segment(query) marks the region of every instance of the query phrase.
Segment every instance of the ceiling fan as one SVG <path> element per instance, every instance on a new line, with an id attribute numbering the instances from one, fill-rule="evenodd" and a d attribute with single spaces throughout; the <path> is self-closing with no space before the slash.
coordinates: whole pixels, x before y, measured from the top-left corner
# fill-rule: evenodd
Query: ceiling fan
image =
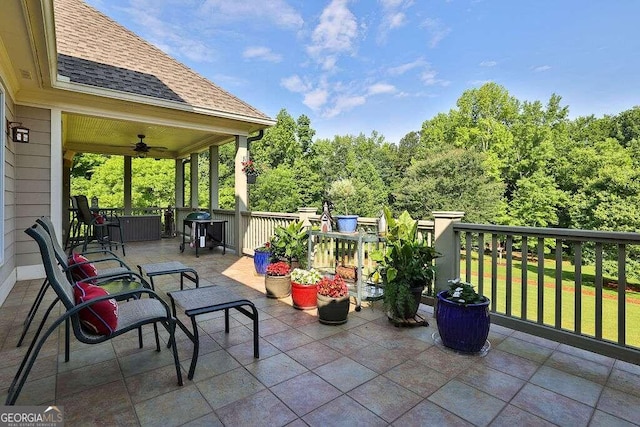
<path id="1" fill-rule="evenodd" d="M 138 138 L 141 140 L 134 145 L 133 146 L 133 151 L 137 152 L 138 157 L 145 157 L 147 153 L 151 150 L 155 150 L 162 151 L 167 150 L 167 147 L 159 146 L 151 146 L 147 145 L 144 141 L 145 135 L 139 133 Z"/>

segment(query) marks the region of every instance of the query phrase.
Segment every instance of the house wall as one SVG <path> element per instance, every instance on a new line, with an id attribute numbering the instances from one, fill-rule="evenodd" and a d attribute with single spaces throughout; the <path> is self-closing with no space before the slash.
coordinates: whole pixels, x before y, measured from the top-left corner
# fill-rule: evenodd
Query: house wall
<path id="1" fill-rule="evenodd" d="M 0 137 L 0 141 L 4 142 L 4 178 L 4 253 L 3 261 L 0 266 L 0 304 L 4 301 L 11 290 L 16 281 L 15 232 L 15 149 L 14 144 L 4 131 Z M 4 94 L 4 117 L 0 118 L 2 120 L 15 121 L 15 106 L 10 95 L 0 76 L 0 85 Z M 6 125 L 6 121 L 2 125 L 3 130 Z"/>
<path id="2" fill-rule="evenodd" d="M 30 129 L 30 140 L 28 144 L 15 143 L 15 232 L 17 279 L 22 280 L 44 277 L 41 257 L 36 243 L 22 231 L 34 223 L 37 218 L 44 215 L 51 216 L 51 178 L 52 174 L 51 157 L 51 110 L 24 106 L 16 106 L 16 120 L 22 122 L 24 126 Z"/>

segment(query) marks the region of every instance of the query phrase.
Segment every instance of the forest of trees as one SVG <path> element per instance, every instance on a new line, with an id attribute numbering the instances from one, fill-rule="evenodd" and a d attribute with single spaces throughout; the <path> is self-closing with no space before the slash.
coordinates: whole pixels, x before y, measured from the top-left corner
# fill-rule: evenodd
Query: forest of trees
<path id="1" fill-rule="evenodd" d="M 466 212 L 465 221 L 514 225 L 626 231 L 640 231 L 640 106 L 613 116 L 568 118 L 568 106 L 561 105 L 561 97 L 554 94 L 546 103 L 517 100 L 503 87 L 489 82 L 482 87 L 465 91 L 451 110 L 424 121 L 421 129 L 407 133 L 397 144 L 388 142 L 381 134 L 336 136 L 332 139 L 314 139 L 315 132 L 308 116 L 292 117 L 284 108 L 277 116 L 277 124 L 265 132 L 264 138 L 251 144 L 251 156 L 260 171 L 257 183 L 250 186 L 250 209 L 256 211 L 296 212 L 300 206 L 320 206 L 332 181 L 350 178 L 356 187 L 356 213 L 362 216 L 377 216 L 384 204 L 396 212 L 407 209 L 414 218 L 429 219 L 433 210 L 460 210 Z M 76 156 L 72 173 L 72 193 L 99 197 L 101 206 L 123 206 L 123 158 L 85 154 Z M 137 207 L 174 205 L 174 162 L 166 160 L 133 159 L 133 205 Z M 233 143 L 220 148 L 220 204 L 222 209 L 233 209 Z M 208 152 L 200 156 L 200 206 L 208 206 Z"/>

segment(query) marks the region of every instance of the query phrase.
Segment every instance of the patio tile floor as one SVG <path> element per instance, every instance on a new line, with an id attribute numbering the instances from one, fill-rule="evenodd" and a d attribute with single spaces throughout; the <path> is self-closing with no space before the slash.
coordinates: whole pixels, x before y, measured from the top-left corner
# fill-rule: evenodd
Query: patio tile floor
<path id="1" fill-rule="evenodd" d="M 202 287 L 213 284 L 227 286 L 255 303 L 260 317 L 260 359 L 253 359 L 252 324 L 242 314 L 232 312 L 231 332 L 225 335 L 222 313 L 199 316 L 201 352 L 193 381 L 186 379 L 193 344 L 178 329 L 177 342 L 185 382 L 183 387 L 177 386 L 171 354 L 164 346 L 160 353 L 155 352 L 151 327 L 144 331 L 145 347 L 139 350 L 136 334 L 129 334 L 100 345 L 87 346 L 73 341 L 70 362 L 65 363 L 62 332 L 53 335 L 45 345 L 18 400 L 18 405 L 40 405 L 55 404 L 64 406 L 67 426 L 103 424 L 108 425 L 270 426 L 415 425 L 571 425 L 640 425 L 640 367 L 495 325 L 490 332 L 491 349 L 485 357 L 459 355 L 435 345 L 431 336 L 437 329 L 431 307 L 420 307 L 431 326 L 406 329 L 392 326 L 382 311 L 380 303 L 365 304 L 359 313 L 352 308 L 347 324 L 332 327 L 318 323 L 315 310 L 301 311 L 292 308 L 291 297 L 275 301 L 265 297 L 263 277 L 255 275 L 251 258 L 221 253 L 220 249 L 201 251 L 198 259 L 189 247 L 182 254 L 178 250 L 179 239 L 165 239 L 159 242 L 128 243 L 126 261 L 132 268 L 139 264 L 177 260 L 199 271 Z M 27 346 L 15 349 L 23 320 L 40 286 L 41 280 L 18 282 L 0 309 L 0 391 L 2 400 Z M 157 292 L 166 299 L 166 292 L 179 287 L 179 277 L 163 276 L 155 279 Z M 51 291 L 35 319 L 39 319 L 53 296 Z M 165 344 L 168 334 L 161 332 Z"/>

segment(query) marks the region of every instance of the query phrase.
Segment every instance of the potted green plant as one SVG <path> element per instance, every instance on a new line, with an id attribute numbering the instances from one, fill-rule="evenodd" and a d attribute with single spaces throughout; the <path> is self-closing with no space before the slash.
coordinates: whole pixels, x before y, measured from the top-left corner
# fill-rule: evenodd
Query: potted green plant
<path id="1" fill-rule="evenodd" d="M 445 346 L 464 353 L 477 353 L 482 351 L 487 339 L 490 327 L 490 321 L 489 308 L 490 300 L 476 292 L 472 284 L 457 279 L 449 281 L 449 289 L 437 293 L 437 301 L 436 318 L 440 339 Z"/>
<path id="2" fill-rule="evenodd" d="M 435 249 L 428 244 L 418 231 L 418 223 L 405 210 L 396 220 L 390 211 L 386 206 L 384 212 L 388 228 L 384 247 L 372 253 L 371 257 L 377 264 L 373 279 L 382 281 L 384 288 L 384 305 L 390 319 L 395 322 L 407 324 L 407 320 L 415 318 L 423 291 L 427 286 L 431 286 L 434 277 L 433 260 L 437 255 Z"/>
<path id="3" fill-rule="evenodd" d="M 354 197 L 356 194 L 356 189 L 351 179 L 341 179 L 331 183 L 331 185 L 328 191 L 328 196 L 333 203 L 338 214 L 335 216 L 339 232 L 356 232 L 358 215 L 350 214 L 357 202 Z"/>
<path id="4" fill-rule="evenodd" d="M 271 253 L 271 260 L 276 261 L 285 260 L 291 264 L 297 261 L 301 267 L 306 266 L 308 245 L 308 233 L 303 224 L 300 220 L 299 222 L 292 222 L 286 226 L 277 226 L 274 230 L 274 235 L 270 241 Z"/>
<path id="5" fill-rule="evenodd" d="M 271 253 L 271 246 L 270 242 L 266 242 L 265 244 L 259 247 L 254 249 L 254 255 L 253 259 L 254 263 L 254 267 L 257 274 L 264 275 L 267 267 L 270 263 Z"/>
<path id="6" fill-rule="evenodd" d="M 289 296 L 291 293 L 291 285 L 290 272 L 291 270 L 289 264 L 283 261 L 272 263 L 267 266 L 265 277 L 265 283 L 266 295 L 270 298 L 283 298 Z"/>
<path id="7" fill-rule="evenodd" d="M 293 302 L 293 306 L 298 309 L 306 310 L 315 308 L 317 305 L 317 291 L 316 287 L 322 278 L 322 274 L 317 270 L 312 268 L 308 270 L 296 268 L 291 273 L 291 294 Z"/>
<path id="8" fill-rule="evenodd" d="M 350 304 L 348 289 L 344 279 L 337 275 L 332 278 L 324 276 L 317 285 L 317 296 L 318 318 L 320 323 L 331 325 L 338 325 L 347 323 Z"/>

